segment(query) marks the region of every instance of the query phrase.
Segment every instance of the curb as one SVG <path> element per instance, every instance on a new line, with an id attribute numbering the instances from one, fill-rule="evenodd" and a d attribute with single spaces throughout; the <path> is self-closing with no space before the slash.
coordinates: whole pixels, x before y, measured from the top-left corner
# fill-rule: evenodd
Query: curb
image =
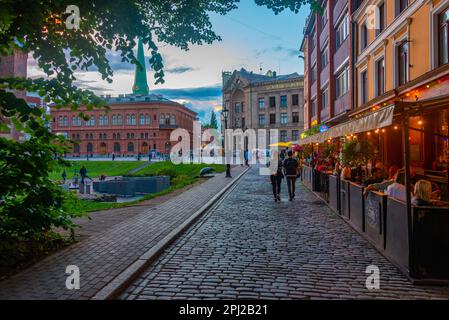
<path id="1" fill-rule="evenodd" d="M 249 166 L 231 182 L 212 198 L 204 205 L 179 226 L 174 229 L 154 246 L 142 255 L 104 287 L 95 294 L 90 300 L 111 300 L 117 298 L 122 292 L 128 286 L 153 262 L 162 254 L 164 250 L 176 240 L 191 226 L 201 217 L 233 186 L 238 182 L 243 175 L 247 173 L 250 168 Z"/>

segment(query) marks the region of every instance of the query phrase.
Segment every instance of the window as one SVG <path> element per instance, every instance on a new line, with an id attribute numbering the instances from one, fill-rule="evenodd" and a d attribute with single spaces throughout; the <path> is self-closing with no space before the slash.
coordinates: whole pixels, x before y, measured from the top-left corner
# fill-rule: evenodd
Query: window
<path id="1" fill-rule="evenodd" d="M 166 115 L 162 114 L 160 116 L 160 125 L 164 125 L 165 123 L 165 116 Z"/>
<path id="2" fill-rule="evenodd" d="M 115 142 L 117 143 L 114 143 L 114 151 L 115 153 L 119 153 L 121 152 L 121 148 L 119 143 Z"/>
<path id="3" fill-rule="evenodd" d="M 145 125 L 145 116 L 144 114 L 140 114 L 139 119 L 139 124 L 141 125 Z"/>
<path id="4" fill-rule="evenodd" d="M 259 126 L 264 126 L 265 124 L 265 115 L 259 115 Z"/>
<path id="5" fill-rule="evenodd" d="M 379 13 L 379 18 L 378 16 L 379 22 L 379 27 L 376 31 L 376 36 L 378 36 L 385 28 L 385 3 L 381 3 L 378 7 Z"/>
<path id="6" fill-rule="evenodd" d="M 292 115 L 292 122 L 295 123 L 299 123 L 299 113 L 297 112 L 293 112 Z"/>
<path id="7" fill-rule="evenodd" d="M 299 95 L 297 94 L 293 94 L 292 97 L 292 105 L 294 106 L 298 106 L 299 104 Z"/>
<path id="8" fill-rule="evenodd" d="M 317 79 L 317 68 L 316 63 L 313 67 L 312 65 L 311 74 L 311 82 L 314 83 Z"/>
<path id="9" fill-rule="evenodd" d="M 93 147 L 92 143 L 88 143 L 87 146 L 87 153 L 93 153 Z"/>
<path id="10" fill-rule="evenodd" d="M 328 19 L 327 3 L 326 3 L 322 5 L 323 11 L 322 18 L 321 16 L 322 22 L 321 20 L 322 24 L 322 28 L 324 28 L 326 26 Z"/>
<path id="11" fill-rule="evenodd" d="M 343 71 L 339 73 L 336 77 L 336 94 L 337 98 L 338 98 L 344 95 L 348 92 L 349 88 L 349 78 L 348 80 L 349 74 L 348 67 L 345 67 Z"/>
<path id="12" fill-rule="evenodd" d="M 136 125 L 136 115 L 134 114 L 132 114 L 131 119 L 131 125 Z"/>
<path id="13" fill-rule="evenodd" d="M 408 4 L 408 0 L 394 0 L 396 1 L 395 5 L 395 9 L 396 15 L 395 13 L 396 18 L 398 16 L 407 8 Z"/>
<path id="14" fill-rule="evenodd" d="M 380 96 L 384 94 L 385 86 L 385 69 L 384 58 L 382 58 L 377 61 L 376 62 L 375 66 L 376 70 L 376 77 L 377 75 L 376 82 L 376 96 Z"/>
<path id="15" fill-rule="evenodd" d="M 323 90 L 321 97 L 321 110 L 327 110 L 329 102 L 329 97 L 328 90 L 327 88 Z"/>
<path id="16" fill-rule="evenodd" d="M 117 117 L 118 116 L 114 115 L 112 117 L 112 125 L 117 125 Z"/>
<path id="17" fill-rule="evenodd" d="M 295 141 L 299 140 L 299 131 L 297 130 L 293 130 L 292 133 L 292 140 Z"/>
<path id="18" fill-rule="evenodd" d="M 270 108 L 275 108 L 276 106 L 276 97 L 272 96 L 274 97 L 270 97 L 269 100 L 269 104 Z"/>
<path id="19" fill-rule="evenodd" d="M 324 68 L 328 65 L 329 61 L 329 56 L 328 49 L 327 45 L 324 50 L 321 53 L 321 62 L 322 68 Z"/>
<path id="20" fill-rule="evenodd" d="M 366 70 L 362 72 L 360 76 L 360 89 L 361 87 L 360 94 L 361 104 L 365 104 L 368 100 L 368 77 L 367 72 Z"/>
<path id="21" fill-rule="evenodd" d="M 280 133 L 280 141 L 283 142 L 287 142 L 288 138 L 287 137 L 287 131 L 285 130 L 281 130 Z"/>
<path id="22" fill-rule="evenodd" d="M 360 31 L 360 39 L 361 49 L 362 51 L 367 47 L 368 43 L 368 29 L 365 21 L 361 26 Z"/>
<path id="23" fill-rule="evenodd" d="M 241 111 L 241 104 L 242 103 L 239 102 L 235 103 L 234 108 L 235 113 L 240 113 Z"/>
<path id="24" fill-rule="evenodd" d="M 127 114 L 126 117 L 126 125 L 131 125 L 131 115 Z"/>
<path id="25" fill-rule="evenodd" d="M 317 103 L 316 99 L 312 101 L 311 104 L 311 116 L 314 117 L 317 115 Z"/>
<path id="26" fill-rule="evenodd" d="M 397 46 L 397 59 L 398 63 L 397 67 L 398 85 L 404 85 L 408 80 L 408 45 L 407 43 L 403 43 Z"/>
<path id="27" fill-rule="evenodd" d="M 109 125 L 109 116 L 108 115 L 104 115 L 103 118 L 104 125 L 107 126 Z"/>
<path id="28" fill-rule="evenodd" d="M 242 116 L 241 123 L 241 127 L 244 129 L 246 125 L 245 120 L 244 116 L 243 118 Z"/>
<path id="29" fill-rule="evenodd" d="M 258 101 L 259 109 L 265 109 L 265 99 L 263 98 L 259 98 Z"/>
<path id="30" fill-rule="evenodd" d="M 134 144 L 131 142 L 129 142 L 128 145 L 128 150 L 127 148 L 128 152 L 134 152 Z"/>
<path id="31" fill-rule="evenodd" d="M 123 125 L 123 116 L 122 115 L 118 115 L 117 122 L 118 125 Z"/>
<path id="32" fill-rule="evenodd" d="M 91 115 L 90 120 L 90 124 L 91 126 L 95 126 L 95 116 L 93 115 Z"/>
<path id="33" fill-rule="evenodd" d="M 241 112 L 244 113 L 245 105 L 245 103 L 243 102 L 241 102 Z"/>
<path id="34" fill-rule="evenodd" d="M 439 46 L 439 64 L 442 65 L 447 64 L 449 61 L 449 7 L 448 9 L 439 15 L 438 19 L 439 21 L 439 42 L 438 40 Z"/>
<path id="35" fill-rule="evenodd" d="M 348 36 L 349 34 L 349 19 L 346 15 L 338 25 L 336 29 L 336 47 L 337 49 L 341 46 Z"/>
<path id="36" fill-rule="evenodd" d="M 276 114 L 270 114 L 270 124 L 276 124 Z"/>
<path id="37" fill-rule="evenodd" d="M 146 125 L 150 125 L 150 116 L 151 115 L 147 114 L 145 116 L 145 123 Z"/>
<path id="38" fill-rule="evenodd" d="M 172 114 L 170 120 L 170 125 L 176 125 L 176 120 L 175 115 Z"/>
<path id="39" fill-rule="evenodd" d="M 286 108 L 288 104 L 287 101 L 287 97 L 288 96 L 284 95 L 280 97 L 280 105 L 282 108 Z"/>
<path id="40" fill-rule="evenodd" d="M 103 126 L 104 125 L 103 122 L 103 117 L 101 114 L 99 117 L 99 126 Z"/>
<path id="41" fill-rule="evenodd" d="M 287 113 L 281 113 L 280 121 L 282 125 L 284 125 L 288 123 L 288 117 Z"/>

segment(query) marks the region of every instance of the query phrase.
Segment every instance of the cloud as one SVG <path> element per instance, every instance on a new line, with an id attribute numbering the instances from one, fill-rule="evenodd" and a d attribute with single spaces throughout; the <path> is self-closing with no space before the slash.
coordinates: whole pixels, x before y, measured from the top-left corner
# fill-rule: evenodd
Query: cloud
<path id="1" fill-rule="evenodd" d="M 181 66 L 179 67 L 167 68 L 163 71 L 167 72 L 165 73 L 180 74 L 197 70 L 199 69 L 185 66 Z"/>
<path id="2" fill-rule="evenodd" d="M 165 96 L 170 99 L 178 99 L 193 100 L 202 101 L 217 100 L 221 99 L 221 85 L 216 85 L 212 86 L 193 88 L 168 89 L 159 89 L 151 90 L 151 92 L 157 94 L 161 94 Z"/>
<path id="3" fill-rule="evenodd" d="M 258 58 L 268 53 L 283 53 L 287 55 L 289 57 L 295 57 L 299 55 L 299 51 L 296 49 L 284 47 L 283 45 L 279 44 L 278 45 L 270 48 L 260 49 L 255 50 L 254 53 L 255 58 Z"/>

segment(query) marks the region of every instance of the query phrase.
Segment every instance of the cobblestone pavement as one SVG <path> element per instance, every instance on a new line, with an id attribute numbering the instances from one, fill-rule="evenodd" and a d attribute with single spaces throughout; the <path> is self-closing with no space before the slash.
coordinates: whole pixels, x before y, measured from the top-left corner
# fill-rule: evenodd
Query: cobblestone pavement
<path id="1" fill-rule="evenodd" d="M 389 262 L 340 218 L 297 181 L 297 199 L 292 203 L 287 201 L 285 180 L 282 186 L 283 199 L 281 203 L 274 203 L 267 177 L 259 176 L 254 167 L 240 181 L 236 187 L 222 203 L 198 221 L 196 225 L 180 238 L 121 295 L 121 299 L 308 299 L 375 299 L 445 299 L 449 298 L 449 288 L 414 286 Z M 380 270 L 380 290 L 367 290 L 365 284 L 367 275 L 365 271 L 368 265 L 377 265 Z"/>
<path id="2" fill-rule="evenodd" d="M 205 204 L 231 181 L 222 173 L 213 178 L 182 193 L 158 205 L 145 208 L 137 207 L 120 209 L 120 214 L 125 214 L 128 209 L 132 212 L 130 218 L 123 220 L 109 219 L 103 224 L 104 231 L 92 226 L 91 235 L 83 240 L 61 251 L 50 256 L 20 273 L 12 277 L 0 282 L 0 300 L 5 299 L 88 299 L 92 297 L 143 254 L 185 221 Z M 67 290 L 65 282 L 68 275 L 64 273 L 68 265 L 77 265 L 80 270 L 80 290 Z M 232 171 L 234 179 L 243 171 L 243 167 L 237 166 Z M 109 210 L 109 214 L 114 214 L 115 210 Z M 104 217 L 107 213 L 99 214 Z M 138 209 L 143 211 L 133 212 Z"/>

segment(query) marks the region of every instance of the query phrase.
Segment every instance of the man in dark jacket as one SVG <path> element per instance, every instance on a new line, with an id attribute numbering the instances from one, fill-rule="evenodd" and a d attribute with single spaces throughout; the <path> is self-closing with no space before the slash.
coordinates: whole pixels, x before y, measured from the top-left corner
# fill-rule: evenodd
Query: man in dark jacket
<path id="1" fill-rule="evenodd" d="M 284 160 L 283 166 L 285 175 L 286 177 L 289 195 L 289 201 L 293 200 L 295 196 L 295 187 L 296 179 L 298 175 L 299 168 L 299 164 L 297 160 L 293 158 L 293 153 L 290 149 L 290 151 L 288 151 L 288 158 Z"/>
<path id="2" fill-rule="evenodd" d="M 283 162 L 279 159 L 278 161 L 278 165 L 277 169 L 273 172 L 271 173 L 270 178 L 272 186 L 275 202 L 281 201 L 280 195 L 281 191 L 281 184 L 282 180 L 284 177 L 282 170 L 282 166 Z"/>

